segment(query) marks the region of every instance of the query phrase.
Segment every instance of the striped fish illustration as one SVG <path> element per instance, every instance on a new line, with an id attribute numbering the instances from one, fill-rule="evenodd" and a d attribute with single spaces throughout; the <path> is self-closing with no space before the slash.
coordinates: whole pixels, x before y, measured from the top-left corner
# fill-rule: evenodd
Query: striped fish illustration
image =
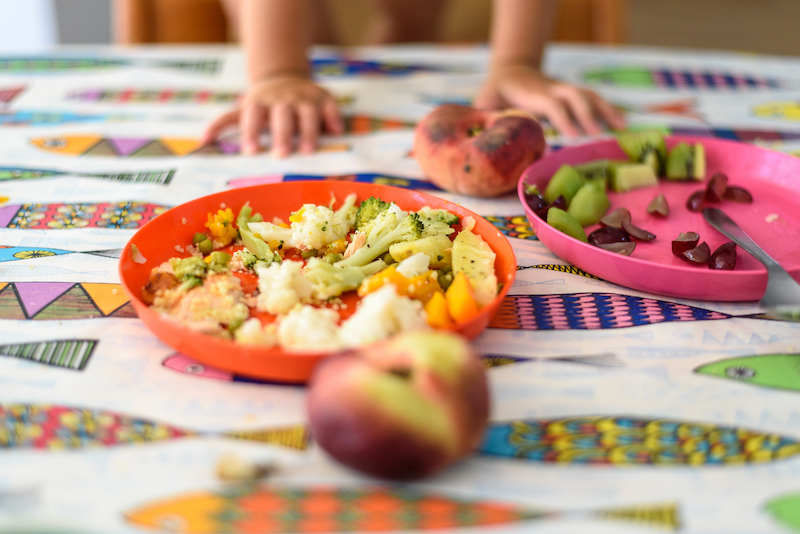
<path id="1" fill-rule="evenodd" d="M 512 364 L 526 362 L 555 362 L 576 364 L 600 368 L 609 368 L 622 367 L 624 364 L 615 357 L 614 353 L 605 353 L 582 355 L 571 355 L 547 357 L 527 357 L 502 354 L 489 353 L 481 355 L 487 368 L 497 367 Z"/>
<path id="2" fill-rule="evenodd" d="M 520 271 L 530 269 L 541 269 L 581 276 L 592 279 L 599 280 L 599 278 L 576 267 L 571 265 L 557 264 L 536 264 L 538 265 L 526 266 L 518 266 L 516 270 Z"/>
<path id="3" fill-rule="evenodd" d="M 217 436 L 273 444 L 302 450 L 307 449 L 310 437 L 307 429 L 303 424 L 259 430 L 216 432 L 193 431 L 154 421 L 103 410 L 54 405 L 0 403 L 0 449 L 78 449 L 143 443 L 189 437 Z"/>
<path id="4" fill-rule="evenodd" d="M 729 465 L 771 462 L 800 454 L 800 442 L 783 436 L 718 425 L 665 419 L 649 419 L 621 416 L 586 416 L 547 420 L 524 420 L 490 423 L 478 448 L 481 454 L 509 457 L 551 463 L 622 465 L 684 465 L 688 466 Z"/>
<path id="5" fill-rule="evenodd" d="M 776 141 L 795 141 L 800 140 L 800 132 L 794 131 L 779 131 L 773 130 L 717 128 L 695 127 L 657 127 L 654 129 L 659 129 L 666 135 L 672 135 L 708 137 L 753 143 Z"/>
<path id="6" fill-rule="evenodd" d="M 126 519 L 135 526 L 181 533 L 255 533 L 370 532 L 423 530 L 510 524 L 539 520 L 553 520 L 564 517 L 576 517 L 622 521 L 661 529 L 676 530 L 682 525 L 676 503 L 645 504 L 587 511 L 564 511 L 529 508 L 509 503 L 484 500 L 467 500 L 434 493 L 422 492 L 406 486 L 353 488 L 325 486 L 282 486 L 262 484 L 236 484 L 213 491 L 199 491 L 144 505 L 125 514 Z"/>
<path id="7" fill-rule="evenodd" d="M 698 120 L 702 120 L 702 115 L 697 108 L 697 100 L 693 98 L 685 98 L 681 99 L 643 104 L 625 103 L 616 104 L 617 108 L 623 111 L 636 113 L 649 114 L 662 114 L 689 118 Z"/>
<path id="8" fill-rule="evenodd" d="M 70 320 L 108 317 L 123 318 L 136 318 L 137 316 L 128 296 L 121 284 L 107 283 L 37 282 L 0 282 L 0 319 L 21 320 Z"/>
<path id="9" fill-rule="evenodd" d="M 757 386 L 792 391 L 800 391 L 800 354 L 794 353 L 788 354 L 783 353 L 779 354 L 767 354 L 736 357 L 709 363 L 695 368 L 693 372 L 743 382 Z"/>
<path id="10" fill-rule="evenodd" d="M 0 167 L 0 181 L 27 180 L 46 178 L 76 176 L 93 178 L 117 182 L 130 183 L 147 183 L 161 185 L 168 185 L 174 176 L 176 169 L 145 171 L 104 172 L 106 173 L 65 171 L 50 169 L 36 169 L 17 167 Z"/>
<path id="11" fill-rule="evenodd" d="M 123 158 L 134 157 L 181 157 L 191 155 L 237 155 L 240 151 L 239 144 L 223 140 L 204 145 L 199 138 L 107 138 L 96 135 L 69 135 L 63 137 L 30 139 L 30 143 L 37 148 L 54 154 L 68 156 L 94 156 Z M 334 142 L 321 145 L 318 150 L 322 152 L 342 152 L 351 149 L 346 143 Z"/>
<path id="12" fill-rule="evenodd" d="M 800 101 L 784 101 L 780 102 L 770 102 L 753 106 L 751 111 L 755 117 L 765 119 L 775 119 L 794 122 L 800 122 Z"/>
<path id="13" fill-rule="evenodd" d="M 397 119 L 375 117 L 366 115 L 347 115 L 343 117 L 343 132 L 349 134 L 363 134 L 381 131 L 387 131 L 407 129 L 413 129 L 416 123 Z"/>
<path id="14" fill-rule="evenodd" d="M 290 182 L 295 181 L 341 181 L 380 184 L 409 189 L 442 191 L 438 187 L 427 181 L 410 178 L 376 173 L 358 173 L 343 175 L 309 175 L 303 174 L 273 175 L 239 178 L 228 181 L 227 185 L 233 188 L 272 183 L 284 181 Z"/>
<path id="15" fill-rule="evenodd" d="M 0 228 L 39 229 L 64 229 L 93 227 L 115 229 L 133 229 L 138 228 L 168 209 L 169 206 L 133 201 L 124 202 L 108 203 L 50 204 L 0 205 Z"/>
<path id="16" fill-rule="evenodd" d="M 639 66 L 614 66 L 588 70 L 583 73 L 583 78 L 586 82 L 594 84 L 639 88 L 682 89 L 713 90 L 767 90 L 791 88 L 792 84 L 788 81 L 751 75 L 705 70 L 678 70 L 666 68 L 651 68 Z"/>
<path id="17" fill-rule="evenodd" d="M 526 216 L 524 215 L 519 215 L 515 216 L 483 216 L 490 222 L 505 236 L 520 239 L 536 240 L 538 239 L 534 233 Z"/>
<path id="18" fill-rule="evenodd" d="M 784 527 L 795 532 L 800 532 L 800 492 L 796 492 L 780 495 L 769 500 L 764 507 L 765 511 L 777 522 Z"/>
<path id="19" fill-rule="evenodd" d="M 0 88 L 0 104 L 5 105 L 9 104 L 19 95 L 26 90 L 27 86 L 21 85 L 23 86 L 5 87 Z"/>
<path id="20" fill-rule="evenodd" d="M 241 92 L 212 90 L 213 89 L 180 89 L 158 88 L 149 89 L 139 88 L 124 88 L 120 89 L 87 89 L 68 92 L 65 99 L 86 102 L 124 104 L 177 104 L 190 103 L 194 105 L 205 104 L 227 104 L 235 102 L 242 94 Z"/>
<path id="21" fill-rule="evenodd" d="M 67 112 L 56 112 L 25 110 L 13 110 L 15 111 L 0 112 L 0 127 L 7 126 L 49 126 L 62 124 L 81 123 L 89 123 L 136 120 L 137 116 L 129 115 L 86 114 Z"/>
<path id="22" fill-rule="evenodd" d="M 86 367 L 99 341 L 91 339 L 66 339 L 60 340 L 42 341 L 0 345 L 0 357 L 9 357 L 27 360 L 50 366 L 80 371 Z"/>
<path id="23" fill-rule="evenodd" d="M 728 319 L 735 316 L 728 314 L 678 303 L 643 297 L 611 293 L 577 293 L 573 294 L 529 295 L 508 295 L 501 304 L 497 313 L 488 326 L 494 328 L 532 330 L 576 330 L 622 328 L 676 321 L 699 321 Z M 758 319 L 768 319 L 761 314 L 738 316 Z"/>
<path id="24" fill-rule="evenodd" d="M 183 60 L 159 60 L 80 56 L 9 56 L 0 58 L 0 74 L 48 74 L 78 72 L 102 70 L 134 66 L 139 67 L 176 70 L 184 72 L 207 75 L 215 75 L 220 72 L 223 60 L 214 58 L 210 58 Z"/>
<path id="25" fill-rule="evenodd" d="M 89 254 L 97 256 L 118 259 L 122 249 L 107 249 L 88 251 L 76 251 L 60 249 L 39 247 L 6 246 L 0 245 L 0 262 L 14 261 L 19 260 L 30 260 L 38 258 L 68 254 L 78 253 Z"/>
<path id="26" fill-rule="evenodd" d="M 409 74 L 424 71 L 441 71 L 441 68 L 415 64 L 361 60 L 335 57 L 331 58 L 313 58 L 311 62 L 312 72 L 315 77 L 322 78 L 332 78 L 367 75 L 387 75 L 392 76 Z"/>

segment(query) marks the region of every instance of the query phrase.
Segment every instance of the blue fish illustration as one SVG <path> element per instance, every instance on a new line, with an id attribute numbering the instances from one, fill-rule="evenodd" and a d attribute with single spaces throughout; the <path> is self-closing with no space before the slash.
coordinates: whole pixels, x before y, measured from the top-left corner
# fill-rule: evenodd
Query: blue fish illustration
<path id="1" fill-rule="evenodd" d="M 739 74 L 706 70 L 682 70 L 666 68 L 653 68 L 638 66 L 612 66 L 588 70 L 583 73 L 584 80 L 589 83 L 638 88 L 683 89 L 716 90 L 742 90 L 781 89 L 792 88 L 793 84 L 789 81 L 760 76 Z"/>

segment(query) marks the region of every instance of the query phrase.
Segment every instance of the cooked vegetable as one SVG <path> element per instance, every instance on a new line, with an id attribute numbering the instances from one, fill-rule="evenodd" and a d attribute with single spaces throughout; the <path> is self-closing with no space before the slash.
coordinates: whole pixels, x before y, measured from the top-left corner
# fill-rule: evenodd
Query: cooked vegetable
<path id="1" fill-rule="evenodd" d="M 476 222 L 470 217 L 465 217 L 462 222 L 462 230 L 453 241 L 452 262 L 454 275 L 457 279 L 459 273 L 463 272 L 471 283 L 477 301 L 480 306 L 485 305 L 497 296 L 498 282 L 494 267 L 496 255 L 485 241 L 477 234 L 471 231 Z"/>
<path id="2" fill-rule="evenodd" d="M 370 227 L 366 233 L 365 244 L 348 257 L 334 264 L 338 267 L 348 267 L 365 265 L 387 252 L 392 244 L 399 242 L 416 240 L 422 237 L 423 225 L 417 213 L 410 213 L 398 223 L 396 213 L 388 211 L 379 215 L 370 223 Z"/>
<path id="3" fill-rule="evenodd" d="M 378 259 L 362 267 L 337 267 L 318 258 L 310 258 L 302 271 L 302 275 L 312 283 L 312 296 L 319 300 L 326 300 L 340 295 L 344 292 L 357 289 L 365 278 L 385 269 L 387 264 L 382 260 Z"/>

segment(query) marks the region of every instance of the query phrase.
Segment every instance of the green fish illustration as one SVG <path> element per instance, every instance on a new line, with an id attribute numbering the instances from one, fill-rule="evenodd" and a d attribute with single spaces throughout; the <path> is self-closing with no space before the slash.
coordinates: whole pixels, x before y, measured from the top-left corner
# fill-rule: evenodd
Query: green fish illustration
<path id="1" fill-rule="evenodd" d="M 780 524 L 796 532 L 800 532 L 800 493 L 793 493 L 779 496 L 768 501 L 765 506 L 765 510 Z"/>
<path id="2" fill-rule="evenodd" d="M 746 382 L 758 386 L 794 391 L 800 391 L 800 354 L 765 354 L 730 358 L 714 362 L 697 367 L 694 371 L 698 373 Z"/>

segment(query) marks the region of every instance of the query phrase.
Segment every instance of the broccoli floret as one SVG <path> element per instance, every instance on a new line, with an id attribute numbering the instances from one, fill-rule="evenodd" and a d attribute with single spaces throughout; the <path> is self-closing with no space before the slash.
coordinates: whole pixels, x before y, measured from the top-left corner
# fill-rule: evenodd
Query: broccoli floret
<path id="1" fill-rule="evenodd" d="M 388 212 L 377 216 L 366 233 L 366 243 L 347 258 L 334 264 L 339 267 L 363 266 L 386 253 L 392 244 L 399 242 L 416 240 L 422 237 L 424 226 L 418 214 L 410 213 L 397 224 L 396 213 Z"/>
<path id="2" fill-rule="evenodd" d="M 191 256 L 183 259 L 177 258 L 173 258 L 169 260 L 169 262 L 173 269 L 176 278 L 181 281 L 185 281 L 188 277 L 201 278 L 205 277 L 207 271 L 208 265 L 201 256 Z"/>
<path id="3" fill-rule="evenodd" d="M 366 226 L 379 215 L 387 211 L 390 205 L 390 204 L 376 197 L 371 197 L 361 202 L 357 210 L 355 221 L 355 226 L 357 230 L 365 230 Z"/>
<path id="4" fill-rule="evenodd" d="M 359 207 L 356 204 L 357 195 L 353 193 L 346 197 L 342 205 L 334 212 L 335 216 L 347 225 L 348 229 L 353 227 L 356 223 L 356 218 Z"/>
<path id="5" fill-rule="evenodd" d="M 263 259 L 258 257 L 245 248 L 237 252 L 241 260 L 242 265 L 247 269 L 253 271 L 260 266 L 266 267 L 267 266 L 274 262 L 280 262 L 281 258 L 279 254 L 270 250 L 268 253 L 270 256 Z"/>
<path id="6" fill-rule="evenodd" d="M 232 257 L 230 254 L 219 251 L 214 251 L 205 259 L 209 270 L 218 273 L 225 272 Z"/>
<path id="7" fill-rule="evenodd" d="M 425 237 L 437 235 L 448 235 L 456 231 L 451 226 L 459 222 L 459 217 L 449 211 L 442 209 L 435 209 L 426 206 L 422 208 L 417 212 L 425 227 L 423 233 Z"/>
<path id="8" fill-rule="evenodd" d="M 302 273 L 313 285 L 313 295 L 316 299 L 323 300 L 338 296 L 347 291 L 356 289 L 365 278 L 385 268 L 387 264 L 381 260 L 376 260 L 366 265 L 341 268 L 333 265 L 318 258 L 311 258 L 307 263 Z"/>

